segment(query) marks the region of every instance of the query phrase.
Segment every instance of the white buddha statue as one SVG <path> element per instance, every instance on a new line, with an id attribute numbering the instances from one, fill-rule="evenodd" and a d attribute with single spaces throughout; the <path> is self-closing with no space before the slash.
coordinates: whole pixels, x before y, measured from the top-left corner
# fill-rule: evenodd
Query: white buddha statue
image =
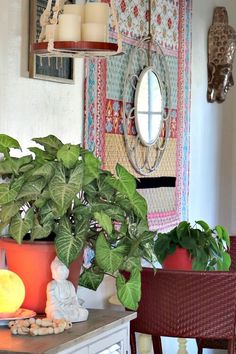
<path id="1" fill-rule="evenodd" d="M 88 310 L 81 306 L 78 300 L 76 292 L 74 286 L 67 278 L 69 274 L 69 269 L 56 257 L 51 264 L 52 276 L 53 280 L 47 284 L 47 299 L 45 312 L 48 318 L 53 319 L 58 319 L 63 318 L 68 321 L 75 322 L 86 321 L 88 317 Z"/>

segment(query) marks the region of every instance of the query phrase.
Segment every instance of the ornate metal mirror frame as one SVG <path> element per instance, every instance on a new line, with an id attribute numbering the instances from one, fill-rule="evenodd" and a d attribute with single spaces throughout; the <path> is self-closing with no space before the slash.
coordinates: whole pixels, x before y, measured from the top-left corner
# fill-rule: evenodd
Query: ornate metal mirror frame
<path id="1" fill-rule="evenodd" d="M 123 118 L 125 142 L 128 156 L 131 163 L 134 168 L 139 174 L 148 175 L 156 170 L 160 164 L 163 155 L 170 135 L 171 90 L 168 67 L 164 53 L 158 44 L 153 41 L 150 32 L 151 25 L 149 20 L 149 35 L 141 40 L 131 51 L 125 79 L 123 97 Z"/>

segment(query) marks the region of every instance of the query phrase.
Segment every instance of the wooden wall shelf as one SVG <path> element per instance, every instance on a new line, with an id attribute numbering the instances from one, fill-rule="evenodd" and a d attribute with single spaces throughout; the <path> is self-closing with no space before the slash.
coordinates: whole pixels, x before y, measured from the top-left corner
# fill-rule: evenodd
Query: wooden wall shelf
<path id="1" fill-rule="evenodd" d="M 65 56 L 66 57 L 89 57 L 93 56 L 102 57 L 106 57 L 108 56 L 122 54 L 117 52 L 118 50 L 118 46 L 116 43 L 102 42 L 95 42 L 81 41 L 77 42 L 71 41 L 56 41 L 52 44 L 54 44 L 52 51 L 48 49 L 48 42 L 43 42 L 35 43 L 31 44 L 31 51 L 35 54 L 42 56 L 55 57 Z"/>

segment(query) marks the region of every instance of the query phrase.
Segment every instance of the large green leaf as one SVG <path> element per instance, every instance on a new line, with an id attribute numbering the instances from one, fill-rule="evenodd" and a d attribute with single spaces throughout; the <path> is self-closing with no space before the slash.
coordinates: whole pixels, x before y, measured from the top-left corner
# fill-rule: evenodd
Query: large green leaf
<path id="1" fill-rule="evenodd" d="M 38 168 L 33 172 L 33 176 L 41 176 L 45 178 L 48 183 L 53 176 L 55 171 L 54 164 L 51 162 L 47 162 L 49 163 L 44 163 L 44 165 Z"/>
<path id="2" fill-rule="evenodd" d="M 71 204 L 76 195 L 79 191 L 78 185 L 77 185 L 69 180 L 69 182 L 67 183 L 64 169 L 62 167 L 58 167 L 56 168 L 54 177 L 51 180 L 49 185 L 49 189 L 50 195 L 52 199 L 58 206 L 58 207 L 61 211 L 61 213 L 64 213 L 68 208 Z"/>
<path id="3" fill-rule="evenodd" d="M 73 167 L 76 163 L 77 162 L 80 155 L 80 149 L 79 145 L 65 144 L 59 149 L 57 153 L 57 157 L 59 161 L 62 161 L 63 165 L 67 168 L 73 168 Z"/>
<path id="4" fill-rule="evenodd" d="M 170 237 L 168 237 L 168 233 L 159 233 L 158 236 L 157 240 L 155 242 L 154 247 L 155 253 L 160 263 L 162 264 L 162 263 L 166 257 L 167 254 L 170 254 L 171 251 L 176 249 L 176 243 L 175 245 Z M 171 246 L 172 243 L 172 248 Z M 172 231 L 173 233 L 173 230 Z"/>
<path id="5" fill-rule="evenodd" d="M 19 168 L 19 173 L 22 174 L 26 175 L 26 172 L 28 176 L 31 175 L 35 166 L 33 162 L 32 164 L 23 165 L 23 166 Z"/>
<path id="6" fill-rule="evenodd" d="M 53 204 L 48 202 L 48 201 L 46 201 L 43 206 L 40 207 L 40 222 L 43 224 L 45 224 L 54 220 L 54 217 L 52 205 L 50 204 Z"/>
<path id="7" fill-rule="evenodd" d="M 101 164 L 99 160 L 90 152 L 85 152 L 84 155 L 84 170 L 83 185 L 87 185 L 88 184 L 92 181 L 98 177 L 99 173 L 99 169 Z"/>
<path id="8" fill-rule="evenodd" d="M 28 155 L 20 158 L 11 157 L 4 160 L 0 161 L 0 175 L 10 174 L 14 173 L 13 174 L 17 175 L 22 167 L 28 164 L 32 161 L 32 156 Z"/>
<path id="9" fill-rule="evenodd" d="M 130 199 L 130 201 L 132 208 L 137 216 L 141 218 L 146 218 L 147 212 L 147 203 L 144 197 L 143 197 L 136 191 Z"/>
<path id="10" fill-rule="evenodd" d="M 69 180 L 69 184 L 71 184 L 75 185 L 77 189 L 77 193 L 81 190 L 83 182 L 84 166 L 82 163 L 79 163 L 72 171 Z"/>
<path id="11" fill-rule="evenodd" d="M 68 268 L 72 261 L 73 261 L 78 257 L 82 250 L 84 246 L 84 241 L 82 238 L 76 237 L 72 234 L 69 222 L 66 218 L 62 218 L 60 222 L 57 235 L 55 239 L 55 245 L 58 258 L 59 258 Z"/>
<path id="12" fill-rule="evenodd" d="M 31 155 L 27 155 L 19 158 L 17 158 L 13 161 L 15 162 L 16 170 L 19 171 L 22 167 L 26 165 L 31 164 L 32 160 L 33 160 Z"/>
<path id="13" fill-rule="evenodd" d="M 4 207 L 1 208 L 0 213 L 0 222 L 6 224 L 4 223 L 9 223 L 11 219 L 14 215 L 16 215 L 23 203 L 21 199 L 20 201 L 15 202 L 11 202 L 7 204 L 4 204 Z"/>
<path id="14" fill-rule="evenodd" d="M 47 161 L 49 161 L 54 160 L 54 156 L 43 150 L 37 147 L 31 147 L 27 149 L 35 154 L 36 161 L 37 160 L 38 160 L 43 164 Z"/>
<path id="15" fill-rule="evenodd" d="M 129 272 L 130 272 L 136 268 L 139 270 L 143 269 L 142 268 L 141 262 L 141 258 L 136 256 L 130 256 L 132 257 L 128 257 L 124 264 L 124 270 L 128 271 Z"/>
<path id="16" fill-rule="evenodd" d="M 34 181 L 27 181 L 22 187 L 17 197 L 17 201 L 18 200 L 22 198 L 27 198 L 28 200 L 32 200 L 37 198 L 45 185 L 45 179 L 41 177 Z"/>
<path id="17" fill-rule="evenodd" d="M 223 270 L 228 271 L 230 267 L 231 263 L 231 259 L 230 255 L 226 252 L 224 253 L 223 254 Z"/>
<path id="18" fill-rule="evenodd" d="M 208 224 L 204 221 L 203 220 L 199 220 L 195 222 L 197 223 L 196 224 L 200 225 L 203 229 L 204 231 L 208 231 L 210 228 Z"/>
<path id="19" fill-rule="evenodd" d="M 48 135 L 48 136 L 40 138 L 36 138 L 32 139 L 34 141 L 39 144 L 43 146 L 45 150 L 46 151 L 50 154 L 55 155 L 60 148 L 61 148 L 63 144 L 62 143 L 58 138 L 53 135 Z"/>
<path id="20" fill-rule="evenodd" d="M 179 243 L 181 247 L 189 250 L 193 249 L 197 247 L 197 242 L 193 239 L 189 237 L 183 237 L 179 242 Z"/>
<path id="21" fill-rule="evenodd" d="M 107 214 L 102 211 L 100 212 L 95 212 L 94 215 L 95 219 L 97 220 L 99 224 L 106 232 L 109 236 L 112 233 L 113 229 L 113 227 L 111 219 Z"/>
<path id="22" fill-rule="evenodd" d="M 176 228 L 176 231 L 178 239 L 181 240 L 182 237 L 185 236 L 189 236 L 189 231 L 190 225 L 187 221 L 184 221 L 180 222 Z"/>
<path id="23" fill-rule="evenodd" d="M 202 264 L 201 260 L 194 258 L 196 259 L 193 259 L 192 265 L 192 269 L 198 271 L 205 270 L 205 266 Z"/>
<path id="24" fill-rule="evenodd" d="M 22 150 L 21 149 L 21 148 L 18 141 L 15 139 L 5 134 L 0 134 L 0 144 L 2 147 L 9 148 L 14 148 Z"/>
<path id="25" fill-rule="evenodd" d="M 115 199 L 114 198 L 116 191 L 112 186 L 107 183 L 107 176 L 112 176 L 110 172 L 106 171 L 102 171 L 104 172 L 100 172 L 97 182 L 99 191 L 101 196 L 102 196 L 102 199 L 104 199 L 110 202 L 111 202 Z"/>
<path id="26" fill-rule="evenodd" d="M 139 301 L 140 301 L 141 297 L 141 275 L 139 270 L 138 269 L 134 269 L 131 273 L 130 279 L 127 282 L 123 276 L 123 275 L 119 274 L 116 279 L 117 294 L 118 298 L 123 305 L 127 308 L 131 310 L 137 310 Z"/>
<path id="27" fill-rule="evenodd" d="M 89 220 L 91 220 L 93 216 L 93 214 L 91 208 L 84 205 L 81 205 L 77 206 L 77 207 L 73 209 L 73 214 L 74 214 L 76 219 L 80 220 L 82 217 L 82 219 L 85 218 Z"/>
<path id="28" fill-rule="evenodd" d="M 143 246 L 144 245 L 140 245 L 140 247 L 142 250 L 142 258 L 143 258 L 151 264 L 154 268 L 158 261 L 158 259 L 154 252 L 154 248 L 153 243 L 147 243 Z"/>
<path id="29" fill-rule="evenodd" d="M 85 241 L 87 236 L 90 229 L 90 220 L 85 218 L 84 218 L 76 222 L 75 238 L 77 239 L 81 239 L 83 242 Z"/>
<path id="30" fill-rule="evenodd" d="M 117 246 L 116 248 L 112 248 L 108 243 L 106 239 L 102 233 L 100 233 L 97 239 L 95 247 L 96 249 L 96 261 L 98 265 L 104 272 L 113 273 L 120 268 L 124 260 L 124 257 L 128 254 L 128 250 L 126 245 Z"/>
<path id="31" fill-rule="evenodd" d="M 224 240 L 225 241 L 227 246 L 229 247 L 230 245 L 230 237 L 228 232 L 226 228 L 220 225 L 216 225 L 218 226 L 215 226 L 215 229 L 219 238 Z"/>
<path id="32" fill-rule="evenodd" d="M 48 236 L 49 236 L 52 231 L 52 222 L 49 221 L 42 225 L 41 226 L 36 216 L 34 218 L 34 222 L 33 227 L 31 233 L 31 240 L 46 238 Z"/>
<path id="33" fill-rule="evenodd" d="M 126 195 L 130 198 L 129 199 L 133 198 L 134 195 L 136 191 L 136 181 L 133 175 L 128 172 L 124 167 L 119 164 L 116 165 L 116 170 L 117 178 L 108 176 L 107 178 L 107 182 L 114 188 L 118 191 L 125 195 Z"/>
<path id="34" fill-rule="evenodd" d="M 7 159 L 5 160 L 1 160 L 0 163 L 0 175 L 10 174 L 14 173 L 14 170 L 13 165 L 11 159 Z"/>
<path id="35" fill-rule="evenodd" d="M 89 268 L 91 269 L 84 269 L 83 273 L 80 276 L 79 281 L 79 285 L 95 291 L 96 291 L 98 287 L 101 283 L 102 282 L 104 277 L 104 273 L 96 273 L 93 269 Z"/>
<path id="36" fill-rule="evenodd" d="M 21 176 L 16 179 L 15 178 L 11 184 L 11 187 L 9 188 L 17 192 L 18 193 L 22 187 L 25 181 L 26 180 L 24 176 Z"/>
<path id="37" fill-rule="evenodd" d="M 145 246 L 146 243 L 151 244 L 153 242 L 156 235 L 156 232 L 152 231 L 145 231 L 141 234 L 140 243 L 141 244 Z"/>
<path id="38" fill-rule="evenodd" d="M 18 193 L 14 190 L 9 190 L 9 185 L 7 184 L 0 184 L 0 205 L 9 203 L 10 202 L 14 200 L 17 194 Z"/>
<path id="39" fill-rule="evenodd" d="M 124 210 L 118 205 L 113 205 L 110 203 L 100 202 L 99 203 L 95 197 L 93 202 L 90 199 L 90 205 L 92 209 L 93 213 L 98 212 L 104 211 L 112 220 L 121 221 L 121 222 L 124 221 L 125 215 Z"/>
<path id="40" fill-rule="evenodd" d="M 34 212 L 32 208 L 30 208 L 25 215 L 24 219 L 19 213 L 14 216 L 11 220 L 9 228 L 9 233 L 13 239 L 14 238 L 18 243 L 22 243 L 22 241 L 25 235 L 31 230 L 33 223 L 34 216 Z"/>

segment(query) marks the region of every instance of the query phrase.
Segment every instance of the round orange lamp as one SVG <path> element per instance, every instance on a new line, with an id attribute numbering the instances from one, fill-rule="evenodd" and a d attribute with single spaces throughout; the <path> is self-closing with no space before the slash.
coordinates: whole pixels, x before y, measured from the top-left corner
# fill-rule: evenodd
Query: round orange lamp
<path id="1" fill-rule="evenodd" d="M 19 276 L 15 273 L 11 271 L 4 269 L 0 269 L 0 315 L 9 314 L 15 313 L 20 307 L 22 304 L 24 300 L 25 296 L 25 287 L 23 282 Z"/>

